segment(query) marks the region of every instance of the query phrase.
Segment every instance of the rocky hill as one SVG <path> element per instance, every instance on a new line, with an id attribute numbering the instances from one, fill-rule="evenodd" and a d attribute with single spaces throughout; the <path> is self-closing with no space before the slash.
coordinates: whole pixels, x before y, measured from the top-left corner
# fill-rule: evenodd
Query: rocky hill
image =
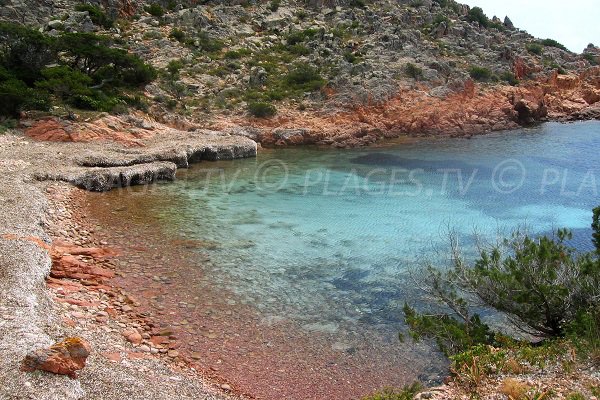
<path id="1" fill-rule="evenodd" d="M 345 1 L 204 1 L 182 4 L 174 0 L 153 4 L 131 0 L 105 0 L 85 6 L 73 0 L 1 0 L 0 19 L 36 26 L 53 37 L 65 32 L 99 32 L 114 37 L 119 46 L 143 58 L 160 71 L 159 78 L 145 87 L 143 112 L 162 123 L 181 129 L 209 128 L 248 136 L 267 145 L 313 143 L 344 147 L 369 144 L 387 136 L 440 134 L 469 135 L 515 127 L 543 120 L 587 119 L 600 117 L 600 49 L 591 44 L 581 55 L 570 52 L 553 39 L 540 40 L 513 26 L 509 18 L 489 18 L 480 10 L 448 0 Z"/>

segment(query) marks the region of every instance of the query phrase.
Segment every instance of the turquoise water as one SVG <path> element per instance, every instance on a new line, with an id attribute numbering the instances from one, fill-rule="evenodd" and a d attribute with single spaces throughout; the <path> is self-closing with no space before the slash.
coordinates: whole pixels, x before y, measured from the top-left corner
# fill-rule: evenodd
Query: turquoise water
<path id="1" fill-rule="evenodd" d="M 401 308 L 406 302 L 423 309 L 431 304 L 417 288 L 412 272 L 427 262 L 443 267 L 447 262 L 449 229 L 457 233 L 468 257 L 473 255 L 474 232 L 489 242 L 520 227 L 534 234 L 546 234 L 561 226 L 574 230 L 573 245 L 582 250 L 590 249 L 591 209 L 600 203 L 597 186 L 600 182 L 600 121 L 570 124 L 547 124 L 535 128 L 465 139 L 424 140 L 351 150 L 308 148 L 262 149 L 256 159 L 203 163 L 179 172 L 176 182 L 90 195 L 90 217 L 97 225 L 110 227 L 110 242 L 123 250 L 117 267 L 125 278 L 121 283 L 143 303 L 144 310 L 158 318 L 157 324 L 175 326 L 183 344 L 181 350 L 201 354 L 201 366 L 218 371 L 237 387 L 262 398 L 311 399 L 354 399 L 385 386 L 401 386 L 417 379 L 429 384 L 440 381 L 447 365 L 433 343 L 399 342 L 397 332 L 405 330 Z M 502 320 L 484 310 L 484 316 L 496 322 Z"/>
<path id="2" fill-rule="evenodd" d="M 414 283 L 407 276 L 407 271 L 427 261 L 440 262 L 439 252 L 447 248 L 447 234 L 449 227 L 456 231 L 468 246 L 474 231 L 487 239 L 525 225 L 531 233 L 547 233 L 558 227 L 568 227 L 576 232 L 575 246 L 588 247 L 591 210 L 599 201 L 596 178 L 600 161 L 600 122 L 567 124 L 547 124 L 537 128 L 473 138 L 423 142 L 387 147 L 354 150 L 304 149 L 262 150 L 256 159 L 214 164 L 203 164 L 181 174 L 176 186 L 178 220 L 173 222 L 177 231 L 187 236 L 221 243 L 212 253 L 215 266 L 211 273 L 215 283 L 233 289 L 243 300 L 255 305 L 269 317 L 284 317 L 302 321 L 306 329 L 337 330 L 340 325 L 356 323 L 397 325 L 401 318 L 397 305 L 415 299 Z M 165 213 L 171 219 L 174 210 Z"/>
<path id="3" fill-rule="evenodd" d="M 186 237 L 212 241 L 220 245 L 210 251 L 214 263 L 208 273 L 213 283 L 233 290 L 243 301 L 256 306 L 268 318 L 289 318 L 301 322 L 306 330 L 336 331 L 353 324 L 388 325 L 397 330 L 402 318 L 397 306 L 420 298 L 407 272 L 426 261 L 443 263 L 449 227 L 458 232 L 468 249 L 474 231 L 488 240 L 523 225 L 532 233 L 547 233 L 558 227 L 568 227 L 576 232 L 575 245 L 583 249 L 588 246 L 591 209 L 599 202 L 595 175 L 600 161 L 600 122 L 565 124 L 548 124 L 535 128 L 468 139 L 450 139 L 354 150 L 308 149 L 262 150 L 256 159 L 219 163 L 206 163 L 180 173 L 178 182 L 168 190 L 176 199 L 176 209 L 162 210 L 168 228 Z"/>

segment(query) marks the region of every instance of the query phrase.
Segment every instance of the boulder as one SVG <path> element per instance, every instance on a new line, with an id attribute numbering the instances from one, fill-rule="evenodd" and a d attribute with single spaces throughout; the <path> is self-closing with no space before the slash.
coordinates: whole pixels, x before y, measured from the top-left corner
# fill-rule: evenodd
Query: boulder
<path id="1" fill-rule="evenodd" d="M 91 346 L 83 339 L 76 337 L 70 337 L 47 348 L 37 350 L 28 354 L 23 361 L 21 369 L 28 372 L 40 370 L 63 375 L 67 375 L 72 378 L 76 378 L 76 372 L 84 368 L 87 358 L 91 352 Z"/>

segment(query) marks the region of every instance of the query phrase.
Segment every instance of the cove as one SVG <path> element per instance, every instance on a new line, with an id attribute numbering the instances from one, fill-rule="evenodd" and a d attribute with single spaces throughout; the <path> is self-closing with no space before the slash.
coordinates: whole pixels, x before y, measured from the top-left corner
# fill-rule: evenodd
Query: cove
<path id="1" fill-rule="evenodd" d="M 469 254 L 473 231 L 489 241 L 520 226 L 535 234 L 547 234 L 562 226 L 574 230 L 573 245 L 582 250 L 589 249 L 591 209 L 597 205 L 600 180 L 600 122 L 565 124 L 550 123 L 538 127 L 465 139 L 437 139 L 351 150 L 308 148 L 262 149 L 256 159 L 197 164 L 188 170 L 180 170 L 175 183 L 123 189 L 101 194 L 86 193 L 88 215 L 98 225 L 110 231 L 111 242 L 122 249 L 118 264 L 119 283 L 140 300 L 142 309 L 182 339 L 181 351 L 194 356 L 201 368 L 226 378 L 234 387 L 261 399 L 354 399 L 385 386 L 400 386 L 418 379 L 431 384 L 443 378 L 446 362 L 432 343 L 400 342 L 397 333 L 405 330 L 401 308 L 405 302 L 424 308 L 429 306 L 409 272 L 425 262 L 445 265 L 448 228 L 456 231 Z"/>

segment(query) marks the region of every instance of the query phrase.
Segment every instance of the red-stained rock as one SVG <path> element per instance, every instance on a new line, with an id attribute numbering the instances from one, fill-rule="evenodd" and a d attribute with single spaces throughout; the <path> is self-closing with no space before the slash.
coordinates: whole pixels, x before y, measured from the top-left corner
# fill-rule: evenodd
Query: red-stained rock
<path id="1" fill-rule="evenodd" d="M 121 354 L 118 352 L 103 352 L 102 355 L 109 360 L 113 362 L 117 362 L 117 363 L 121 361 Z"/>
<path id="2" fill-rule="evenodd" d="M 61 279 L 68 278 L 82 281 L 85 280 L 95 283 L 101 283 L 106 279 L 114 278 L 114 272 L 96 265 L 85 263 L 79 260 L 75 256 L 69 255 L 63 255 L 61 256 L 53 256 L 53 264 L 50 276 L 54 278 Z"/>
<path id="3" fill-rule="evenodd" d="M 69 142 L 73 141 L 69 133 L 65 129 L 64 125 L 55 119 L 44 119 L 39 121 L 38 121 L 31 127 L 25 130 L 25 135 L 26 135 L 36 140 L 44 141 L 63 142 Z"/>
<path id="4" fill-rule="evenodd" d="M 21 369 L 27 371 L 41 370 L 57 374 L 67 375 L 72 378 L 76 378 L 76 372 L 84 368 L 87 358 L 91 351 L 91 347 L 85 340 L 75 337 L 71 337 L 57 343 L 46 349 L 40 349 L 28 354 L 23 361 Z"/>
<path id="5" fill-rule="evenodd" d="M 141 343 L 143 339 L 141 335 L 136 329 L 132 328 L 127 328 L 122 332 L 122 336 L 124 336 L 127 340 L 133 344 L 137 345 L 141 344 Z"/>

